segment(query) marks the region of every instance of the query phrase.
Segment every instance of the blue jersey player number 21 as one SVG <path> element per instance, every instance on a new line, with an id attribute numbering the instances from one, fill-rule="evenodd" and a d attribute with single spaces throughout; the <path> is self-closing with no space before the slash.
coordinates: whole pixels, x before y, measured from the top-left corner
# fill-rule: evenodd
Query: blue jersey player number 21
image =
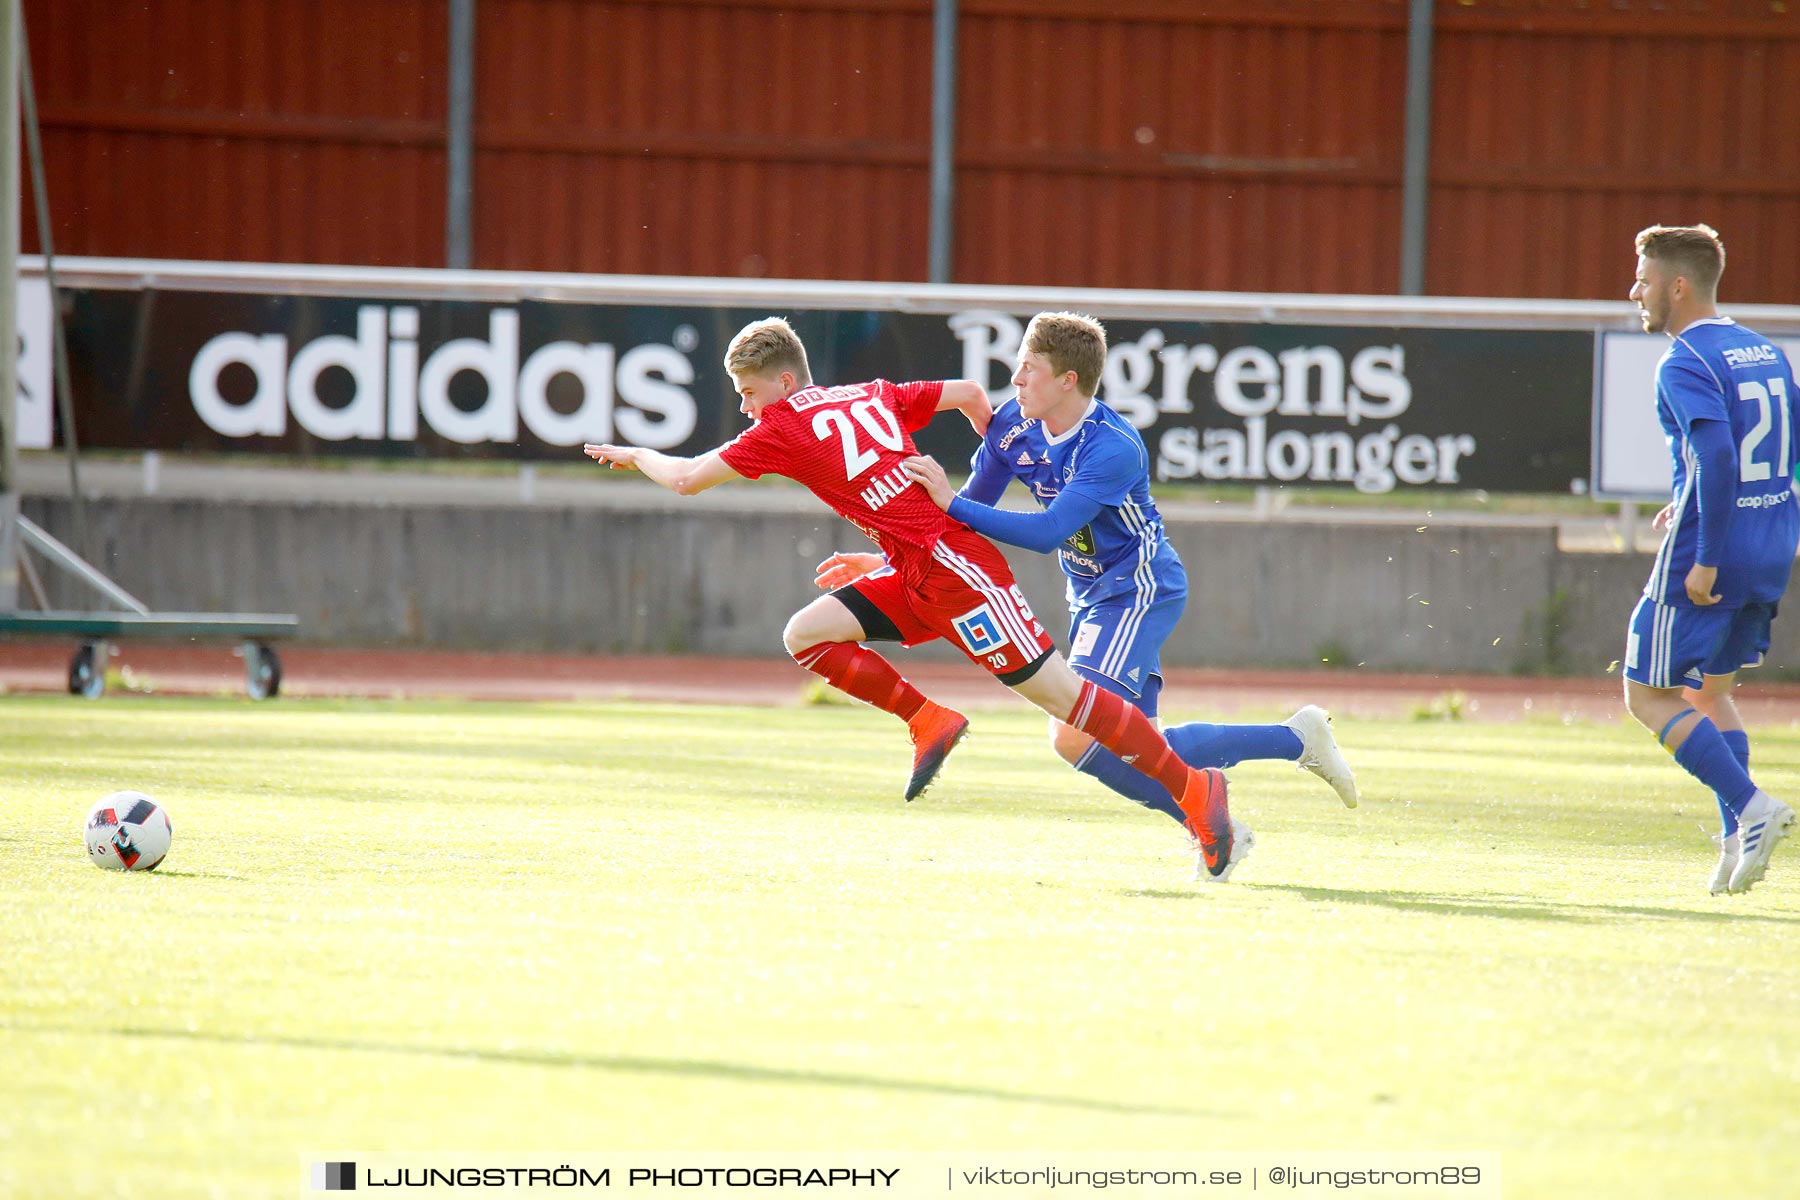
<path id="1" fill-rule="evenodd" d="M 1749 737 L 1732 698 L 1737 672 L 1762 662 L 1800 543 L 1800 517 L 1791 472 L 1795 464 L 1796 401 L 1800 396 L 1789 361 L 1771 341 L 1717 312 L 1716 289 L 1726 258 L 1715 230 L 1699 226 L 1647 228 L 1637 235 L 1638 267 L 1631 294 L 1646 332 L 1666 334 L 1671 342 L 1656 369 L 1655 408 L 1671 456 L 1671 500 L 1653 522 L 1665 535 L 1629 622 L 1623 661 L 1627 707 L 1691 775 L 1712 790 L 1721 815 L 1720 855 L 1707 889 L 1714 894 L 1746 892 L 1762 878 L 1772 850 L 1796 822 L 1793 809 L 1760 790 L 1749 775 Z"/>

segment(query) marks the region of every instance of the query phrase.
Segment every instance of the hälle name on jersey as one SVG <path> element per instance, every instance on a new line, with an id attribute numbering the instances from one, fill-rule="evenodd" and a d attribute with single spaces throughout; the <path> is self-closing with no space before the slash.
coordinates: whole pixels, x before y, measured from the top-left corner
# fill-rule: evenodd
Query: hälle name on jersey
<path id="1" fill-rule="evenodd" d="M 902 466 L 896 466 L 885 474 L 875 478 L 870 486 L 862 490 L 860 494 L 862 499 L 871 511 L 878 511 L 906 489 L 914 485 L 914 480 L 909 477 Z"/>

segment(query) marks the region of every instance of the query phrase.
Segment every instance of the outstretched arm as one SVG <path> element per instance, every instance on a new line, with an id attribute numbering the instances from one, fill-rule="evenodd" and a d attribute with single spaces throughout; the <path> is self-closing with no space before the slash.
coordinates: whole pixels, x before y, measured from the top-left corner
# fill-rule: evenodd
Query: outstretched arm
<path id="1" fill-rule="evenodd" d="M 906 459 L 902 465 L 907 474 L 947 513 L 977 532 L 998 541 L 1042 553 L 1050 553 L 1095 517 L 1102 508 L 1101 503 L 1077 491 L 1064 490 L 1041 512 L 1018 512 L 998 509 L 952 493 L 941 465 L 927 455 Z"/>
<path id="2" fill-rule="evenodd" d="M 978 504 L 994 506 L 1014 478 L 1006 463 L 984 441 L 973 456 L 969 475 L 960 491 L 960 495 Z"/>
<path id="3" fill-rule="evenodd" d="M 637 470 L 657 484 L 683 495 L 691 495 L 742 476 L 725 462 L 717 449 L 697 457 L 679 457 L 640 447 L 626 447 L 603 444 L 586 444 L 583 453 L 613 469 Z"/>
<path id="4" fill-rule="evenodd" d="M 947 510 L 950 515 L 976 531 L 995 540 L 1041 553 L 1051 553 L 1099 514 L 1103 505 L 1079 492 L 1065 490 L 1044 510 L 1037 512 L 1018 512 L 985 506 L 960 495 L 953 498 Z"/>

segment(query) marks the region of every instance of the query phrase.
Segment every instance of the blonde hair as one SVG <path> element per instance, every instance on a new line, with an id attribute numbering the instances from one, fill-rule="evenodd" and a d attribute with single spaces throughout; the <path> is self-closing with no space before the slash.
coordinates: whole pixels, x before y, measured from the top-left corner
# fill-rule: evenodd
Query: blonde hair
<path id="1" fill-rule="evenodd" d="M 1685 227 L 1651 226 L 1637 233 L 1634 244 L 1638 253 L 1646 258 L 1665 264 L 1677 275 L 1686 278 L 1703 294 L 1714 296 L 1725 265 L 1725 251 L 1716 231 L 1703 223 Z"/>
<path id="2" fill-rule="evenodd" d="M 1105 330 L 1098 321 L 1085 315 L 1070 312 L 1038 313 L 1031 319 L 1023 338 L 1024 351 L 1044 357 L 1057 377 L 1072 370 L 1076 375 L 1078 389 L 1086 396 L 1095 395 L 1106 360 L 1107 346 Z"/>
<path id="3" fill-rule="evenodd" d="M 772 378 L 784 371 L 792 372 L 800 386 L 810 386 L 812 381 L 805 347 L 787 320 L 780 317 L 769 317 L 746 325 L 733 337 L 723 361 L 727 372 L 734 377 L 744 374 Z"/>

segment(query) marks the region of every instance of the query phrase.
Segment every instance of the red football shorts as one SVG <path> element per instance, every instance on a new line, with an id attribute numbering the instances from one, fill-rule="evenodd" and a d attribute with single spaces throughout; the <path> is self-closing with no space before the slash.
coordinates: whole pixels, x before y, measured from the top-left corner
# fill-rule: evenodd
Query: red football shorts
<path id="1" fill-rule="evenodd" d="M 869 641 L 898 641 L 909 647 L 943 637 L 1003 682 L 1014 686 L 1030 678 L 1054 650 L 1053 642 L 1033 614 L 1001 553 L 984 537 L 965 529 L 948 532 L 929 553 L 930 560 L 919 583 L 911 584 L 890 564 L 832 593 L 857 616 Z"/>

